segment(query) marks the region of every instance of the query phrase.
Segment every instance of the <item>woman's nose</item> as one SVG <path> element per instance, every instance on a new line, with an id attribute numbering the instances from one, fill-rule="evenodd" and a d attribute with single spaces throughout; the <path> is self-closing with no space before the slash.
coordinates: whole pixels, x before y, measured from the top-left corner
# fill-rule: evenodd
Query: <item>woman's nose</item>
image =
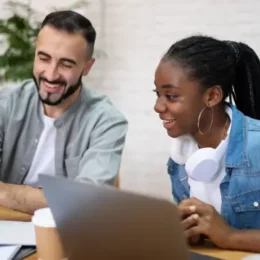
<path id="1" fill-rule="evenodd" d="M 166 111 L 166 106 L 164 101 L 162 97 L 158 97 L 154 106 L 154 108 L 155 112 L 160 113 L 162 113 Z"/>

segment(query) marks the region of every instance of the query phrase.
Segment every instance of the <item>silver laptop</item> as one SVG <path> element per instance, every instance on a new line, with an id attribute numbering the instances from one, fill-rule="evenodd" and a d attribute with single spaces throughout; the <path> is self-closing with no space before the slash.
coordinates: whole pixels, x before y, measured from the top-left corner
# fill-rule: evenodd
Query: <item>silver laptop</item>
<path id="1" fill-rule="evenodd" d="M 40 184 L 43 188 L 46 198 L 54 216 L 60 236 L 69 260 L 122 260 L 127 259 L 140 260 L 149 259 L 168 260 L 204 259 L 204 256 L 194 254 L 190 255 L 180 223 L 177 207 L 173 203 L 166 201 L 118 190 L 114 188 L 76 182 L 63 178 L 44 175 L 40 175 L 39 180 Z M 205 259 L 214 259 L 216 258 L 205 257 Z"/>

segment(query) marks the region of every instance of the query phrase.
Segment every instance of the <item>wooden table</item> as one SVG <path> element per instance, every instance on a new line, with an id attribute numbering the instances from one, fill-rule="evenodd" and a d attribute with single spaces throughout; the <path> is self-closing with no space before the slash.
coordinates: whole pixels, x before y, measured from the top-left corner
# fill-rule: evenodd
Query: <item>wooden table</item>
<path id="1" fill-rule="evenodd" d="M 210 243 L 209 243 L 202 246 L 194 247 L 191 250 L 191 251 L 206 255 L 222 259 L 227 260 L 240 260 L 247 256 L 252 255 L 252 253 L 240 251 L 223 250 L 218 248 Z"/>
<path id="2" fill-rule="evenodd" d="M 191 248 L 191 251 L 206 255 L 207 255 L 227 260 L 240 260 L 244 257 L 245 257 L 251 254 L 250 253 L 246 252 L 233 251 L 227 250 L 222 250 L 216 247 L 215 247 L 211 244 L 204 244 L 206 245 Z M 30 221 L 32 217 L 26 214 L 11 210 L 0 206 L 0 220 L 5 220 L 26 221 Z M 24 259 L 27 260 L 37 260 L 37 258 L 36 254 L 34 254 Z"/>

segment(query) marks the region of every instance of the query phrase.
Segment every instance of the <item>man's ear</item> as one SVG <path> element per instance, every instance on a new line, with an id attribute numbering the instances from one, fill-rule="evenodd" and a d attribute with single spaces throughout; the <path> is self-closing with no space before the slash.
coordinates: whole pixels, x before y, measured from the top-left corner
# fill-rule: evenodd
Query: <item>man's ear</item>
<path id="1" fill-rule="evenodd" d="M 85 67 L 83 72 L 83 76 L 89 75 L 88 74 L 89 72 L 95 62 L 95 58 L 91 58 L 87 63 Z"/>

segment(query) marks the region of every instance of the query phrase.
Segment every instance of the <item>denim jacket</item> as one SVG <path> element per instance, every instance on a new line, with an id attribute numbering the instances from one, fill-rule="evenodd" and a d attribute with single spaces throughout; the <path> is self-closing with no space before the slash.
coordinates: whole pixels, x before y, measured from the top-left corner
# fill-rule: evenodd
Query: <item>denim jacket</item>
<path id="1" fill-rule="evenodd" d="M 232 113 L 232 123 L 228 146 L 226 155 L 225 164 L 226 174 L 220 185 L 221 196 L 222 198 L 221 214 L 228 224 L 239 229 L 260 229 L 260 120 L 256 120 L 243 115 L 236 107 L 231 105 Z M 178 203 L 190 197 L 188 178 L 184 165 L 179 165 L 170 158 L 167 165 L 172 184 L 172 191 L 174 199 Z"/>

